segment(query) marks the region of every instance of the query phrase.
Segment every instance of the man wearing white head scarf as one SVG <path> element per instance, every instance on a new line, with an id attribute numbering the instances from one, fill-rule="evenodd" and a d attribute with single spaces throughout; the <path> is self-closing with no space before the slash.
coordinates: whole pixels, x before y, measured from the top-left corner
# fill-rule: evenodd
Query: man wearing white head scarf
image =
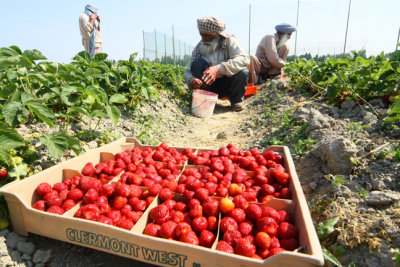
<path id="1" fill-rule="evenodd" d="M 288 55 L 290 47 L 287 42 L 290 38 L 292 33 L 296 31 L 296 27 L 286 23 L 282 23 L 275 26 L 276 33 L 264 36 L 260 42 L 257 48 L 255 57 L 251 55 L 251 64 L 249 65 L 250 75 L 250 79 L 254 84 L 262 80 L 279 76 L 283 67 L 286 63 L 286 59 Z"/>
<path id="2" fill-rule="evenodd" d="M 228 97 L 231 103 L 231 106 L 234 111 L 240 111 L 244 109 L 243 101 L 249 74 L 247 67 L 249 63 L 249 57 L 234 36 L 225 32 L 225 22 L 219 18 L 214 16 L 206 16 L 197 20 L 198 28 L 201 36 L 201 40 L 194 49 L 189 63 L 184 72 L 184 78 L 187 84 L 190 89 L 201 89 L 217 93 L 219 98 Z"/>
<path id="3" fill-rule="evenodd" d="M 102 52 L 102 41 L 103 43 L 102 37 L 100 33 L 100 18 L 97 14 L 98 10 L 97 8 L 91 5 L 86 5 L 85 10 L 79 18 L 79 22 L 80 32 L 82 39 L 82 43 L 85 49 L 93 58 L 95 54 Z"/>

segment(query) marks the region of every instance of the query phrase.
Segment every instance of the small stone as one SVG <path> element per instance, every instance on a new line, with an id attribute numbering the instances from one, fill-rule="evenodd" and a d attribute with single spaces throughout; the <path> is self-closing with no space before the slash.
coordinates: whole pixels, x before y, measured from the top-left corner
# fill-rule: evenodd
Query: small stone
<path id="1" fill-rule="evenodd" d="M 25 261 L 30 261 L 32 259 L 31 255 L 30 255 L 26 253 L 24 253 L 23 255 L 22 253 L 21 259 Z"/>
<path id="2" fill-rule="evenodd" d="M 219 139 L 227 139 L 227 135 L 226 132 L 222 132 L 218 134 L 216 138 Z"/>
<path id="3" fill-rule="evenodd" d="M 33 256 L 33 263 L 37 264 L 39 263 L 43 263 L 43 264 L 47 262 L 50 258 L 51 254 L 51 250 L 42 250 L 40 249 L 36 251 Z"/>
<path id="4" fill-rule="evenodd" d="M 19 251 L 13 250 L 10 254 L 10 255 L 13 260 L 13 261 L 20 262 L 21 260 L 21 253 Z"/>
<path id="5" fill-rule="evenodd" d="M 10 233 L 8 229 L 3 229 L 5 230 L 0 231 L 0 236 L 6 236 Z"/>
<path id="6" fill-rule="evenodd" d="M 21 253 L 25 253 L 31 255 L 33 254 L 36 248 L 34 244 L 29 242 L 18 242 L 17 245 L 17 250 L 21 252 Z"/>
<path id="7" fill-rule="evenodd" d="M 11 232 L 7 237 L 6 243 L 8 248 L 13 249 L 17 247 L 17 243 L 20 241 L 26 241 L 26 237 L 21 236 L 13 232 Z"/>

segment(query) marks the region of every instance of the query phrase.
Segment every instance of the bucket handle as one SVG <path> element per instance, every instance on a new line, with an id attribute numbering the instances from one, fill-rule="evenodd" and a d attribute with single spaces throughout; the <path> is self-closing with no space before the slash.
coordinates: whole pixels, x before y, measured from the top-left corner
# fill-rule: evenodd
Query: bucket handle
<path id="1" fill-rule="evenodd" d="M 192 111 L 196 109 L 204 103 L 204 102 L 210 100 L 208 99 L 204 99 L 200 104 L 193 108 L 193 106 L 191 109 Z"/>

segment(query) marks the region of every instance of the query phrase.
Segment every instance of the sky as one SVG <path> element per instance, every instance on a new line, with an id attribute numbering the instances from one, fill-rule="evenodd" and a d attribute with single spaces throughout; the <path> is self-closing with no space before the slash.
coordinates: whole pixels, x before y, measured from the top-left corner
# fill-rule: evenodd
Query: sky
<path id="1" fill-rule="evenodd" d="M 98 14 L 101 19 L 101 32 L 103 39 L 103 52 L 108 54 L 108 58 L 117 60 L 122 59 L 127 60 L 131 54 L 137 52 L 139 58 L 143 58 L 143 36 L 150 36 L 157 32 L 157 40 L 162 41 L 164 34 L 169 41 L 173 33 L 175 39 L 194 46 L 200 41 L 196 19 L 208 15 L 216 15 L 226 22 L 226 31 L 235 35 L 246 52 L 254 54 L 257 46 L 262 37 L 275 32 L 275 25 L 283 22 L 298 26 L 297 37 L 294 33 L 289 41 L 291 49 L 289 55 L 309 53 L 313 55 L 336 54 L 344 52 L 344 46 L 349 5 L 351 1 L 346 47 L 346 51 L 366 49 L 367 55 L 377 55 L 382 51 L 386 53 L 395 51 L 400 25 L 400 0 L 245 0 L 203 0 L 199 1 L 185 0 L 147 0 L 143 1 L 113 0 L 91 0 L 85 1 L 71 0 L 67 1 L 41 0 L 34 1 L 28 0 L 2 0 L 0 12 L 0 47 L 19 46 L 22 50 L 38 49 L 50 62 L 69 63 L 74 56 L 83 49 L 80 36 L 78 19 L 87 3 L 99 8 Z M 146 47 L 152 49 L 154 40 L 150 41 L 145 37 Z"/>

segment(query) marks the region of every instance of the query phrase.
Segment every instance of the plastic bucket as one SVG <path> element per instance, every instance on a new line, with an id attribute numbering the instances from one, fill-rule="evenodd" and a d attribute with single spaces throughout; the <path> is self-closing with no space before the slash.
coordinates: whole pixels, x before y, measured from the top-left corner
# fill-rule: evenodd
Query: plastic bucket
<path id="1" fill-rule="evenodd" d="M 193 91 L 192 104 L 192 112 L 195 116 L 203 118 L 206 117 L 211 117 L 213 113 L 218 97 L 218 94 L 213 93 L 208 91 L 198 89 Z"/>

